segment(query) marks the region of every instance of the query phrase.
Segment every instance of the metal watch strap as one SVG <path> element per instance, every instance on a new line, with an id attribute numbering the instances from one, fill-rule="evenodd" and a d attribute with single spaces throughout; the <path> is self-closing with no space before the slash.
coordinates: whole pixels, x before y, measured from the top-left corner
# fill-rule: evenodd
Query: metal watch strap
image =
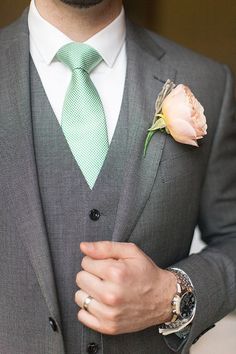
<path id="1" fill-rule="evenodd" d="M 177 284 L 179 284 L 181 288 L 181 293 L 188 291 L 193 291 L 193 285 L 190 279 L 186 274 L 186 273 L 179 269 L 175 268 L 169 268 L 166 270 L 168 270 L 174 274 L 176 276 L 177 280 Z"/>
<path id="2" fill-rule="evenodd" d="M 172 333 L 176 333 L 179 331 L 183 331 L 185 327 L 189 326 L 193 320 L 195 313 L 196 309 L 196 305 L 190 317 L 186 318 L 181 318 L 179 315 L 179 310 L 178 306 L 180 303 L 180 299 L 184 294 L 189 292 L 195 294 L 194 288 L 192 283 L 190 279 L 186 273 L 180 269 L 176 268 L 167 268 L 167 270 L 171 272 L 176 276 L 177 282 L 176 294 L 172 301 L 172 310 L 173 314 L 172 318 L 170 322 L 161 324 L 159 327 L 159 332 L 163 335 L 167 335 Z"/>

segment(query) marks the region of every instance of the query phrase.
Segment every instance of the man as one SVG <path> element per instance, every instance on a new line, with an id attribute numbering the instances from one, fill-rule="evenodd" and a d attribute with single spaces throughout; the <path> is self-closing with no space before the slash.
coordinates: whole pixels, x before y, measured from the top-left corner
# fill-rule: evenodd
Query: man
<path id="1" fill-rule="evenodd" d="M 1 216 L 0 279 L 0 354 L 60 354 L 64 353 L 149 354 L 188 353 L 191 346 L 198 338 L 235 307 L 236 301 L 236 142 L 235 102 L 232 77 L 227 68 L 133 25 L 125 19 L 121 0 L 36 0 L 17 22 L 0 31 L 0 120 L 0 167 Z M 144 144 L 155 113 L 155 102 L 167 80 L 189 86 L 204 107 L 209 131 L 197 147 L 179 143 L 169 134 L 159 131 L 154 134 L 144 155 Z M 194 230 L 198 223 L 207 246 L 203 252 L 188 256 Z"/>

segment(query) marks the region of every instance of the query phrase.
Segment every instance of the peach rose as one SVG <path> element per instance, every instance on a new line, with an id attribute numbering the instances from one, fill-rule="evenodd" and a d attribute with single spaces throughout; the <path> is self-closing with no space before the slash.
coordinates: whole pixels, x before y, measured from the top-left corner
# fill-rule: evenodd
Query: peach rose
<path id="1" fill-rule="evenodd" d="M 207 133 L 207 129 L 206 118 L 204 114 L 204 110 L 202 106 L 187 86 L 180 84 L 170 92 L 170 93 L 164 100 L 162 104 L 162 117 L 165 123 L 167 132 L 170 133 L 175 140 L 180 143 L 188 144 L 199 147 L 198 146 L 197 140 L 203 138 Z"/>

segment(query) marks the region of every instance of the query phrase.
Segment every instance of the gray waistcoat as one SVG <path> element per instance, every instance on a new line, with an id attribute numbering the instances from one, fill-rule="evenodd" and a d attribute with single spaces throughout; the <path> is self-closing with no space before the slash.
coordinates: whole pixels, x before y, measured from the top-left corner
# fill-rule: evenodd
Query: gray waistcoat
<path id="1" fill-rule="evenodd" d="M 49 103 L 34 65 L 31 62 L 31 96 L 33 131 L 37 169 L 41 196 L 53 265 L 61 314 L 61 318 L 66 350 L 66 354 L 86 354 L 89 343 L 96 343 L 102 348 L 102 336 L 95 332 L 81 325 L 77 319 L 78 306 L 74 303 L 74 296 L 77 289 L 75 282 L 76 275 L 80 269 L 82 257 L 79 246 L 81 241 L 111 240 L 122 182 L 127 142 L 127 109 L 126 98 L 124 98 L 120 115 L 105 163 L 92 191 L 89 188 L 74 158 L 66 141 L 61 128 Z M 99 220 L 93 221 L 90 217 L 91 209 L 97 209 L 101 214 Z"/>

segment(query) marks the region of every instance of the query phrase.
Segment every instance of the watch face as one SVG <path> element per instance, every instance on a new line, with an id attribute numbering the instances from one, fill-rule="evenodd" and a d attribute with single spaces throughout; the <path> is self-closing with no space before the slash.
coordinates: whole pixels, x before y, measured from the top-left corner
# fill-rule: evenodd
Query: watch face
<path id="1" fill-rule="evenodd" d="M 195 306 L 196 302 L 195 295 L 191 292 L 187 292 L 182 296 L 180 304 L 180 313 L 182 318 L 190 318 L 193 313 Z"/>

